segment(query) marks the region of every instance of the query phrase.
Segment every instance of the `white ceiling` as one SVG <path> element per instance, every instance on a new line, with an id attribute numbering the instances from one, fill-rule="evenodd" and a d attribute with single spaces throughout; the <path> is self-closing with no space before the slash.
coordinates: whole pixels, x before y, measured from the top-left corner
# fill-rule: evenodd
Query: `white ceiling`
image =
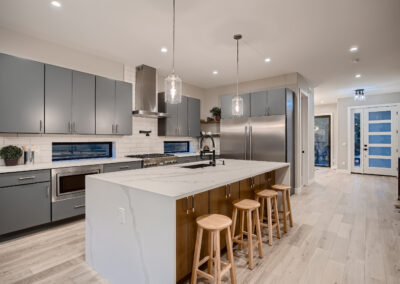
<path id="1" fill-rule="evenodd" d="M 235 83 L 235 43 L 231 36 L 235 33 L 242 33 L 240 60 L 241 81 L 253 80 L 291 72 L 299 72 L 315 85 L 316 104 L 333 102 L 339 97 L 352 95 L 355 88 L 365 88 L 367 94 L 383 93 L 400 91 L 400 0 L 394 0 L 204 0 L 177 0 L 176 31 L 176 70 L 184 81 L 206 88 Z M 171 63 L 171 42 L 172 0 L 59 0 L 63 6 L 58 9 L 50 5 L 51 0 L 1 0 L 0 5 L 0 25 L 36 37 L 129 64 L 147 64 L 155 67 L 165 74 L 169 72 Z M 348 51 L 351 45 L 359 45 L 359 51 L 355 56 Z M 161 46 L 168 46 L 169 52 L 163 55 L 160 51 Z M 263 61 L 266 56 L 273 60 L 267 64 Z M 355 73 L 361 73 L 363 78 L 355 79 Z M 211 75 L 213 70 L 219 70 L 218 76 Z M 360 63 L 352 63 L 355 57 L 360 59 Z"/>

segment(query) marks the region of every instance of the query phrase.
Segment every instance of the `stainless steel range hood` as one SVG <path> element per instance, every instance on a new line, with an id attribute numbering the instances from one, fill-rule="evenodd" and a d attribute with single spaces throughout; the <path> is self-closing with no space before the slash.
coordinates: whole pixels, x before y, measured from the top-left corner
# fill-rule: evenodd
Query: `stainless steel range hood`
<path id="1" fill-rule="evenodd" d="M 168 117 L 168 114 L 164 113 L 159 113 L 157 107 L 156 81 L 157 80 L 156 69 L 152 67 L 144 65 L 136 66 L 136 72 L 135 95 L 135 110 L 131 113 L 135 116 L 156 118 L 161 117 Z"/>

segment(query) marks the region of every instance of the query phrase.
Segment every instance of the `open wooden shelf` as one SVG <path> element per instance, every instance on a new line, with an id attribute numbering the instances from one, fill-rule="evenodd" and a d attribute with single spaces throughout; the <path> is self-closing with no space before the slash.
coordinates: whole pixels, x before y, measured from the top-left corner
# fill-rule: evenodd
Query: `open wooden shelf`
<path id="1" fill-rule="evenodd" d="M 219 121 L 214 121 L 216 120 L 212 121 L 207 121 L 201 120 L 200 123 L 203 124 L 218 124 L 221 122 Z"/>

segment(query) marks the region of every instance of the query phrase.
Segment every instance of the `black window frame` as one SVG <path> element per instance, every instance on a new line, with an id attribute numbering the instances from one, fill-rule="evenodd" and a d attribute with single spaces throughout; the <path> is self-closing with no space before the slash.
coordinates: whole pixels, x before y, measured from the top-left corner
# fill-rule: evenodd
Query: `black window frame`
<path id="1" fill-rule="evenodd" d="M 79 160 L 90 159 L 101 159 L 112 158 L 113 156 L 113 142 L 53 142 L 52 145 L 52 162 L 63 161 Z M 98 157 L 91 156 L 87 156 L 75 157 L 71 158 L 71 156 L 67 157 L 69 156 L 58 158 L 59 157 L 54 157 L 54 151 L 53 153 L 54 146 L 61 145 L 69 146 L 72 145 L 95 145 L 99 144 L 102 145 L 106 145 L 108 148 L 108 155 L 96 156 Z"/>
<path id="2" fill-rule="evenodd" d="M 164 152 L 165 154 L 176 153 L 190 153 L 190 141 L 164 141 Z M 186 147 L 187 151 L 166 151 L 166 145 L 170 144 L 174 144 L 172 143 L 185 144 L 186 144 Z"/>

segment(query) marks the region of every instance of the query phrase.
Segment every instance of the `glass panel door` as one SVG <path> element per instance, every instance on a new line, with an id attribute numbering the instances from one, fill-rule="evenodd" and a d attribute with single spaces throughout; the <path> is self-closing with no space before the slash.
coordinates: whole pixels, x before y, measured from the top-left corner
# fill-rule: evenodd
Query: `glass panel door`
<path id="1" fill-rule="evenodd" d="M 362 110 L 353 110 L 351 120 L 352 138 L 351 149 L 352 157 L 351 162 L 351 166 L 352 172 L 357 173 L 363 173 L 363 165 L 362 148 L 361 148 L 363 141 L 362 128 L 363 114 Z"/>
<path id="2" fill-rule="evenodd" d="M 314 130 L 315 140 L 314 138 L 315 143 L 314 148 L 315 146 L 315 166 L 330 167 L 331 165 L 331 154 L 330 156 L 331 148 L 331 118 L 328 114 L 323 116 L 315 116 Z"/>
<path id="3" fill-rule="evenodd" d="M 373 108 L 368 108 L 364 110 L 365 117 L 364 126 L 365 131 L 364 136 L 364 143 L 363 148 L 365 165 L 364 163 L 364 172 L 370 174 L 396 175 L 396 170 L 397 164 L 394 158 L 397 156 L 397 111 L 392 107 L 377 107 Z"/>

